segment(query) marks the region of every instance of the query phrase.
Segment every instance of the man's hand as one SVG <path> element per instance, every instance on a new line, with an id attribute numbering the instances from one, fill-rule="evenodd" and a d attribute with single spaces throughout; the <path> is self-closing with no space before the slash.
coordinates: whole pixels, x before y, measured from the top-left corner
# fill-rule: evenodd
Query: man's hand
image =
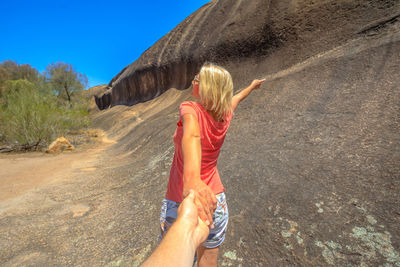
<path id="1" fill-rule="evenodd" d="M 177 222 L 187 226 L 191 234 L 191 239 L 195 248 L 196 248 L 206 240 L 208 236 L 209 232 L 209 227 L 197 216 L 199 215 L 196 203 L 196 196 L 194 191 L 190 189 L 190 192 L 186 198 L 182 202 L 178 209 L 178 217 Z"/>
<path id="2" fill-rule="evenodd" d="M 203 182 L 199 180 L 195 181 L 191 181 L 187 184 L 184 184 L 183 197 L 185 197 L 189 194 L 190 190 L 193 190 L 195 195 L 195 204 L 198 210 L 199 216 L 209 227 L 213 228 L 213 214 L 216 209 L 217 205 L 217 200 L 214 194 L 210 188 Z"/>
<path id="3" fill-rule="evenodd" d="M 198 216 L 198 211 L 195 204 L 196 198 L 194 191 L 190 190 L 187 197 L 183 200 L 178 209 L 178 217 L 171 227 L 166 235 L 162 240 L 161 243 L 148 259 L 141 265 L 142 267 L 165 266 L 192 266 L 196 250 L 207 238 L 209 233 L 209 228 Z"/>

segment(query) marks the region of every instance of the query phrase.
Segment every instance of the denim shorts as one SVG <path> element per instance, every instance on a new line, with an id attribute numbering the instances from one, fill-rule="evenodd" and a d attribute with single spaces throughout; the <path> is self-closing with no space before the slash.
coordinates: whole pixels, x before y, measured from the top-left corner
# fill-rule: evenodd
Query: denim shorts
<path id="1" fill-rule="evenodd" d="M 226 197 L 224 192 L 216 195 L 217 201 L 217 207 L 213 215 L 214 229 L 210 229 L 209 235 L 206 241 L 201 245 L 207 248 L 215 248 L 221 245 L 224 240 L 229 218 L 228 207 L 226 201 Z M 177 217 L 177 210 L 180 204 L 176 202 L 166 199 L 162 201 L 161 213 L 160 218 L 161 229 L 161 233 L 159 237 L 159 241 L 161 241 L 162 237 L 168 230 L 176 219 Z"/>

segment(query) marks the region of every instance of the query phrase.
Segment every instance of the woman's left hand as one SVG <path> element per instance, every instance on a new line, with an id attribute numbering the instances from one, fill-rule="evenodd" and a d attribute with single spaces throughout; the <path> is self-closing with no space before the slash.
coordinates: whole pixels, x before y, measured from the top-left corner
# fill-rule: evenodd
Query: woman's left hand
<path id="1" fill-rule="evenodd" d="M 263 85 L 261 84 L 267 80 L 265 79 L 261 79 L 263 80 L 254 79 L 256 80 L 253 80 L 250 86 L 252 89 L 257 89 L 261 87 L 259 86 Z"/>

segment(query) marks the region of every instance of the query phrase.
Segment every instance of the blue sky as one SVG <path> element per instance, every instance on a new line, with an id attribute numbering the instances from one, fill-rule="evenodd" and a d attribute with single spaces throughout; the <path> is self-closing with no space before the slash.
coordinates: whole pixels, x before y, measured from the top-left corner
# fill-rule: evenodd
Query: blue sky
<path id="1" fill-rule="evenodd" d="M 143 52 L 187 17 L 209 1 L 204 0 L 146 1 L 124 1 L 116 0 L 112 1 L 58 0 L 49 1 L 15 0 L 0 0 L 0 62 L 9 59 L 16 61 L 20 64 L 29 64 L 42 72 L 49 63 L 60 61 L 73 64 L 78 71 L 87 75 L 90 87 L 107 83 L 123 68 L 137 59 Z"/>

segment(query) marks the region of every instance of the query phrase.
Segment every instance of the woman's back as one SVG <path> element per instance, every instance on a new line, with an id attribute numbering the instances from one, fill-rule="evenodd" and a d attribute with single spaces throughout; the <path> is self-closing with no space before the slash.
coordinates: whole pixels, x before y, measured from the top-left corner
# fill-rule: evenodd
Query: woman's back
<path id="1" fill-rule="evenodd" d="M 180 108 L 181 114 L 190 113 L 196 116 L 199 124 L 200 130 L 201 139 L 202 157 L 202 166 L 204 159 L 204 164 L 209 164 L 211 160 L 217 160 L 219 153 L 220 149 L 222 146 L 228 129 L 232 118 L 232 114 L 230 114 L 222 121 L 218 121 L 208 112 L 205 109 L 202 105 L 196 102 L 187 101 L 182 103 Z M 195 112 L 196 113 L 192 113 L 191 110 Z"/>
<path id="2" fill-rule="evenodd" d="M 215 194 L 225 191 L 220 178 L 217 168 L 217 160 L 232 118 L 231 113 L 226 117 L 224 121 L 220 122 L 216 121 L 198 102 L 186 101 L 180 105 L 180 120 L 177 125 L 178 126 L 174 135 L 175 151 L 173 162 L 171 168 L 170 176 L 166 198 L 178 202 L 182 201 L 182 196 L 183 186 L 182 182 L 183 174 L 183 161 L 182 144 L 183 130 L 182 119 L 184 115 L 191 114 L 197 119 L 200 130 L 201 158 L 200 176 L 202 181 L 210 187 Z"/>

